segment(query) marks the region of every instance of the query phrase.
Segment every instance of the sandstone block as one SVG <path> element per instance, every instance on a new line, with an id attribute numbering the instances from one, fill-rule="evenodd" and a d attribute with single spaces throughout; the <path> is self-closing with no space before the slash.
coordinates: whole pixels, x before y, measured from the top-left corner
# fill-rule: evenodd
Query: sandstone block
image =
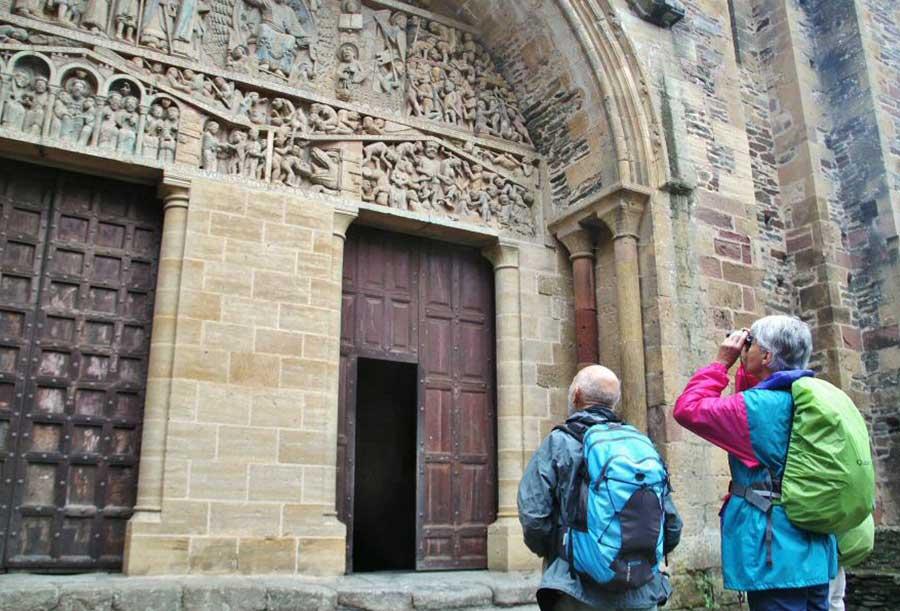
<path id="1" fill-rule="evenodd" d="M 207 574 L 232 574 L 236 572 L 238 564 L 237 553 L 238 538 L 202 538 L 196 537 L 191 540 L 190 553 L 190 573 Z"/>
<path id="2" fill-rule="evenodd" d="M 224 263 L 214 262 L 206 262 L 203 277 L 203 290 L 209 293 L 216 293 L 224 295 L 250 297 L 252 293 L 252 271 Z"/>
<path id="3" fill-rule="evenodd" d="M 313 232 L 307 228 L 291 225 L 287 225 L 272 223 L 266 223 L 264 229 L 264 240 L 267 244 L 271 244 L 287 248 L 292 248 L 303 251 L 313 251 Z"/>
<path id="4" fill-rule="evenodd" d="M 211 425 L 180 422 L 169 422 L 168 429 L 167 458 L 181 458 L 194 460 L 213 459 L 216 451 L 216 427 Z"/>
<path id="5" fill-rule="evenodd" d="M 277 431 L 270 429 L 266 429 L 243 427 L 221 426 L 219 433 L 219 460 L 228 460 L 241 463 L 262 462 L 276 463 Z"/>
<path id="6" fill-rule="evenodd" d="M 268 465 L 249 465 L 249 497 L 250 501 L 284 502 L 297 503 L 302 500 L 303 482 L 303 467 Z"/>
<path id="7" fill-rule="evenodd" d="M 210 534 L 214 536 L 279 536 L 280 505 L 259 503 L 237 503 L 213 502 L 210 506 Z"/>
<path id="8" fill-rule="evenodd" d="M 173 377 L 191 380 L 226 383 L 228 378 L 228 366 L 229 360 L 227 351 L 180 346 L 176 348 Z"/>
<path id="9" fill-rule="evenodd" d="M 279 308 L 278 304 L 260 300 L 248 299 L 240 297 L 225 297 L 223 302 L 222 321 L 224 322 L 261 327 L 277 328 L 279 324 Z"/>
<path id="10" fill-rule="evenodd" d="M 281 463 L 316 465 L 324 464 L 328 456 L 327 438 L 321 432 L 289 431 L 284 430 L 280 433 L 278 458 Z"/>
<path id="11" fill-rule="evenodd" d="M 250 425 L 258 427 L 272 427 L 288 429 L 298 429 L 302 427 L 306 394 L 301 391 L 282 389 L 274 389 L 270 391 L 253 390 L 251 418 Z"/>
<path id="12" fill-rule="evenodd" d="M 294 573 L 296 557 L 296 540 L 292 538 L 278 538 L 246 539 L 242 538 L 239 543 L 238 554 L 238 571 L 244 574 L 263 574 Z"/>
<path id="13" fill-rule="evenodd" d="M 253 352 L 253 328 L 243 325 L 205 321 L 203 325 L 203 347 L 225 351 L 244 352 Z"/>
<path id="14" fill-rule="evenodd" d="M 197 418 L 199 422 L 220 424 L 249 425 L 251 407 L 254 396 L 253 391 L 247 388 L 238 386 L 201 383 L 200 388 L 197 411 Z"/>
<path id="15" fill-rule="evenodd" d="M 282 584 L 270 581 L 267 588 L 267 611 L 329 611 L 335 608 L 337 604 L 337 592 L 332 589 L 322 586 L 298 583 L 294 579 Z"/>
<path id="16" fill-rule="evenodd" d="M 189 537 L 158 537 L 132 536 L 130 543 L 132 549 L 127 567 L 125 568 L 127 575 L 146 575 L 183 574 L 188 571 L 188 559 Z M 87 609 L 94 609 L 90 605 Z"/>
<path id="17" fill-rule="evenodd" d="M 273 388 L 279 386 L 279 358 L 274 356 L 252 353 L 233 353 L 231 356 L 229 376 L 229 381 L 233 384 L 252 387 Z"/>
<path id="18" fill-rule="evenodd" d="M 231 500 L 247 500 L 247 467 L 244 462 L 226 461 L 198 461 L 192 463 L 190 474 L 189 495 L 191 499 Z"/>
<path id="19" fill-rule="evenodd" d="M 334 310 L 301 306 L 282 304 L 279 311 L 278 324 L 280 329 L 315 335 L 329 335 L 336 315 Z"/>
<path id="20" fill-rule="evenodd" d="M 296 275 L 292 273 L 279 273 L 256 270 L 254 274 L 253 285 L 253 297 L 261 300 L 297 304 L 308 304 L 310 291 L 309 286 L 309 279 L 304 274 Z"/>
<path id="21" fill-rule="evenodd" d="M 263 222 L 242 216 L 218 213 L 213 213 L 211 217 L 210 235 L 250 242 L 260 242 L 262 239 L 262 223 Z"/>
<path id="22" fill-rule="evenodd" d="M 257 219 L 264 221 L 279 223 L 283 222 L 284 212 L 284 196 L 282 193 L 262 191 L 255 191 L 248 194 L 246 206 L 246 216 L 250 218 Z"/>
<path id="23" fill-rule="evenodd" d="M 130 579 L 125 583 L 116 584 L 113 596 L 113 611 L 181 611 L 182 591 L 180 585 L 169 581 L 162 581 L 135 579 Z"/>
<path id="24" fill-rule="evenodd" d="M 336 366 L 320 361 L 313 361 L 298 359 L 290 359 L 284 358 L 282 362 L 281 371 L 281 386 L 288 388 L 293 388 L 314 391 L 326 391 L 331 389 L 336 372 Z"/>

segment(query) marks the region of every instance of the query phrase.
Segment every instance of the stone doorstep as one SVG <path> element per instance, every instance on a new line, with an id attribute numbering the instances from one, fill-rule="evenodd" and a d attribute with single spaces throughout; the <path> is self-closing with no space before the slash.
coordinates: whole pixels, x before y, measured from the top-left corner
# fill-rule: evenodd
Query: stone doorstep
<path id="1" fill-rule="evenodd" d="M 502 608 L 511 611 L 538 611 L 534 601 L 539 575 L 535 573 L 500 573 L 484 571 L 462 572 L 365 574 L 337 578 L 212 576 L 166 577 L 127 577 L 117 574 L 92 574 L 68 576 L 13 573 L 0 576 L 0 611 L 356 611 L 450 610 L 485 611 Z"/>

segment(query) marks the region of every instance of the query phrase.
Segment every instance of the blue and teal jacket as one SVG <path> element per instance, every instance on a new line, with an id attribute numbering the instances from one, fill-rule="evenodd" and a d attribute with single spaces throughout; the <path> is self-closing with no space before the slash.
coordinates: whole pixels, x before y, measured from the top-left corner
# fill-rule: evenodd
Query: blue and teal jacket
<path id="1" fill-rule="evenodd" d="M 730 381 L 724 364 L 714 363 L 695 373 L 676 403 L 674 417 L 681 425 L 728 452 L 733 490 L 750 489 L 763 490 L 771 486 L 768 482 L 780 482 L 784 468 L 793 418 L 792 384 L 795 380 L 814 374 L 807 370 L 782 371 L 757 384 L 740 369 L 736 377 L 736 395 L 720 397 Z M 804 587 L 825 584 L 837 574 L 837 544 L 834 536 L 817 534 L 794 527 L 777 501 L 766 512 L 740 494 L 730 494 L 721 510 L 722 564 L 725 588 L 733 590 L 748 591 Z"/>

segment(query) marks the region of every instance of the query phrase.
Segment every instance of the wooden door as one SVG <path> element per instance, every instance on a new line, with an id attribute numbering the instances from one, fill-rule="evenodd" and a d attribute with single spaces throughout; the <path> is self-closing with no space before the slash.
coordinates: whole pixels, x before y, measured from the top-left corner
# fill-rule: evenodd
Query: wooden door
<path id="1" fill-rule="evenodd" d="M 487 526 L 496 519 L 496 432 L 494 374 L 493 289 L 491 268 L 476 250 L 354 226 L 349 233 L 345 251 L 341 349 L 340 420 L 338 442 L 338 507 L 341 520 L 353 527 L 354 429 L 356 403 L 364 398 L 365 389 L 356 388 L 356 362 L 359 357 L 417 363 L 419 372 L 417 453 L 418 459 L 416 546 L 417 569 L 487 568 Z M 352 538 L 348 536 L 348 570 L 352 570 Z"/>
<path id="2" fill-rule="evenodd" d="M 162 219 L 150 189 L 1 160 L 3 251 L 0 284 L 0 338 L 3 356 L 0 377 L 0 439 L 6 449 L 0 515 L 2 521 L 3 567 L 53 570 L 114 569 L 121 567 L 126 523 L 134 507 L 152 310 Z"/>

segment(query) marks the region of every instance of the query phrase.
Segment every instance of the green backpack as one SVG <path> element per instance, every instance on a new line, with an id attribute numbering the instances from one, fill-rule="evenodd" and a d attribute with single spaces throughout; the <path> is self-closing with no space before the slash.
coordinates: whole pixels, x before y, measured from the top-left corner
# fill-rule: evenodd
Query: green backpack
<path id="1" fill-rule="evenodd" d="M 823 380 L 805 376 L 793 383 L 794 417 L 782 482 L 781 503 L 790 521 L 797 527 L 817 533 L 843 533 L 861 524 L 874 510 L 875 491 L 873 463 L 866 424 L 855 405 L 844 392 Z"/>
<path id="2" fill-rule="evenodd" d="M 839 562 L 843 568 L 853 568 L 859 565 L 870 555 L 874 548 L 875 525 L 873 516 L 870 514 L 864 521 L 857 526 L 837 535 Z"/>

